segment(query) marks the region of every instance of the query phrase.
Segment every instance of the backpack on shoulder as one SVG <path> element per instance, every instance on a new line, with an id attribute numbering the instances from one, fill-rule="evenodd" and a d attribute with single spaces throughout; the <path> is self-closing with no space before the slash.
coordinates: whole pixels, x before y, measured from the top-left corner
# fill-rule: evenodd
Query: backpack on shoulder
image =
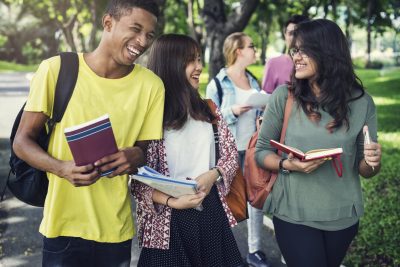
<path id="1" fill-rule="evenodd" d="M 213 79 L 216 85 L 218 98 L 219 102 L 219 106 L 221 106 L 223 97 L 223 90 L 220 82 L 218 78 L 216 77 L 213 78 Z M 250 75 L 251 77 L 257 81 L 257 79 L 254 74 L 250 72 L 250 71 L 246 69 L 246 73 Z"/>
<path id="2" fill-rule="evenodd" d="M 6 184 L 1 196 L 2 201 L 7 187 L 16 198 L 32 206 L 43 207 L 47 193 L 48 187 L 48 180 L 46 172 L 36 169 L 20 158 L 15 154 L 12 147 L 16 132 L 19 126 L 23 111 L 26 103 L 25 103 L 19 112 L 14 122 L 10 138 L 11 148 L 11 153 L 9 163 L 11 169 L 8 176 Z M 71 52 L 60 53 L 61 62 L 58 79 L 56 84 L 55 95 L 53 110 L 53 115 L 46 123 L 48 131 L 45 126 L 40 133 L 37 142 L 41 148 L 47 151 L 51 134 L 55 124 L 60 122 L 63 116 L 74 89 L 77 80 L 79 65 L 78 54 Z"/>
<path id="3" fill-rule="evenodd" d="M 277 173 L 272 171 L 266 170 L 258 166 L 255 159 L 255 147 L 256 145 L 261 123 L 260 120 L 257 120 L 257 129 L 250 139 L 246 151 L 244 163 L 244 176 L 246 183 L 247 194 L 250 205 L 258 209 L 262 209 L 265 201 L 270 193 L 275 182 L 277 178 Z M 284 143 L 285 136 L 288 123 L 293 103 L 293 96 L 289 93 L 285 106 L 283 126 L 281 132 L 280 143 Z M 282 152 L 278 151 L 279 155 Z"/>

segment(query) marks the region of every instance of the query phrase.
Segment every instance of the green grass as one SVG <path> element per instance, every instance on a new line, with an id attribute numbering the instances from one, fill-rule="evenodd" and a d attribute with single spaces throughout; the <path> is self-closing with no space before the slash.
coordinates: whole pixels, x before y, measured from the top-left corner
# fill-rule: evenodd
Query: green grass
<path id="1" fill-rule="evenodd" d="M 391 140 L 389 139 L 386 134 L 395 132 L 399 133 L 400 125 L 399 115 L 400 113 L 400 90 L 399 86 L 400 82 L 400 70 L 395 68 L 394 69 L 382 70 L 358 70 L 357 73 L 364 84 L 368 92 L 372 95 L 377 107 L 378 117 L 378 128 L 380 132 L 380 138 Z"/>
<path id="2" fill-rule="evenodd" d="M 382 167 L 379 175 L 371 179 L 362 179 L 362 184 L 365 207 L 365 214 L 361 219 L 359 233 L 354 241 L 346 258 L 345 263 L 346 266 L 400 266 L 400 249 L 398 245 L 400 242 L 400 222 L 399 218 L 400 208 L 399 209 L 400 197 L 399 191 L 400 187 L 400 122 L 399 118 L 400 112 L 400 68 L 391 68 L 393 69 L 373 70 L 358 69 L 357 72 L 367 91 L 373 98 L 376 105 L 378 118 L 378 134 L 379 142 L 382 146 Z"/>
<path id="3" fill-rule="evenodd" d="M 17 71 L 18 72 L 32 72 L 36 70 L 38 66 L 39 65 L 24 65 L 11 62 L 3 61 L 0 60 L 0 72 L 13 72 Z"/>

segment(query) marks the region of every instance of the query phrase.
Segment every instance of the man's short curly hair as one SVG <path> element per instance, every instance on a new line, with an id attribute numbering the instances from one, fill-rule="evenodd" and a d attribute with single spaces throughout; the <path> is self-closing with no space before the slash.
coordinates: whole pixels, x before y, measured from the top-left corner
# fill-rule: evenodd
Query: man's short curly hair
<path id="1" fill-rule="evenodd" d="M 131 11 L 132 8 L 140 8 L 145 10 L 149 12 L 158 18 L 159 14 L 159 9 L 158 5 L 155 1 L 151 0 L 110 0 L 107 7 L 105 13 L 111 15 L 114 19 L 118 20 L 123 16 L 127 14 Z"/>

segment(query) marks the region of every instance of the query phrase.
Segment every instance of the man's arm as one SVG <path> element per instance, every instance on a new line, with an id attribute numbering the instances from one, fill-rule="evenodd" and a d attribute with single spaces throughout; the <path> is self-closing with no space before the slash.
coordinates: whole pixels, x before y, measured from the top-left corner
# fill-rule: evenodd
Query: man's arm
<path id="1" fill-rule="evenodd" d="M 32 112 L 24 111 L 21 118 L 20 124 L 15 137 L 13 145 L 13 149 L 17 156 L 25 161 L 30 165 L 38 169 L 55 174 L 59 177 L 64 178 L 76 186 L 90 185 L 97 181 L 99 177 L 98 172 L 94 169 L 93 165 L 89 165 L 76 167 L 74 161 L 64 161 L 54 158 L 41 148 L 36 141 L 48 118 L 44 113 L 38 112 Z"/>

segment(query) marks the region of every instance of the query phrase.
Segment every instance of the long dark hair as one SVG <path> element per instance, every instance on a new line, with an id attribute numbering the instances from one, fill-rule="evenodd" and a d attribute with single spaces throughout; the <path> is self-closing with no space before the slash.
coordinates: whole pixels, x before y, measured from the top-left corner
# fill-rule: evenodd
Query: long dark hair
<path id="1" fill-rule="evenodd" d="M 196 120 L 207 121 L 214 119 L 209 109 L 206 101 L 202 99 L 199 93 L 189 82 L 186 76 L 186 68 L 189 63 L 197 59 L 201 50 L 197 42 L 189 36 L 174 34 L 166 34 L 160 36 L 153 44 L 151 48 L 147 67 L 160 77 L 164 83 L 165 89 L 165 99 L 163 124 L 165 128 L 176 129 L 181 129 L 187 120 L 189 115 Z"/>
<path id="2" fill-rule="evenodd" d="M 289 87 L 295 98 L 309 118 L 316 121 L 320 121 L 321 115 L 318 111 L 319 108 L 327 112 L 333 117 L 333 121 L 327 124 L 326 128 L 331 132 L 339 128 L 344 125 L 349 129 L 349 102 L 353 101 L 363 96 L 365 92 L 361 81 L 355 74 L 347 41 L 343 33 L 337 24 L 329 20 L 323 19 L 319 19 L 310 21 L 299 23 L 294 32 L 293 41 L 291 47 L 299 45 L 306 55 L 315 61 L 317 67 L 316 76 L 312 80 L 320 89 L 320 95 L 317 100 L 311 89 L 311 81 L 307 79 L 296 79 L 294 71 L 292 77 L 292 83 Z"/>

